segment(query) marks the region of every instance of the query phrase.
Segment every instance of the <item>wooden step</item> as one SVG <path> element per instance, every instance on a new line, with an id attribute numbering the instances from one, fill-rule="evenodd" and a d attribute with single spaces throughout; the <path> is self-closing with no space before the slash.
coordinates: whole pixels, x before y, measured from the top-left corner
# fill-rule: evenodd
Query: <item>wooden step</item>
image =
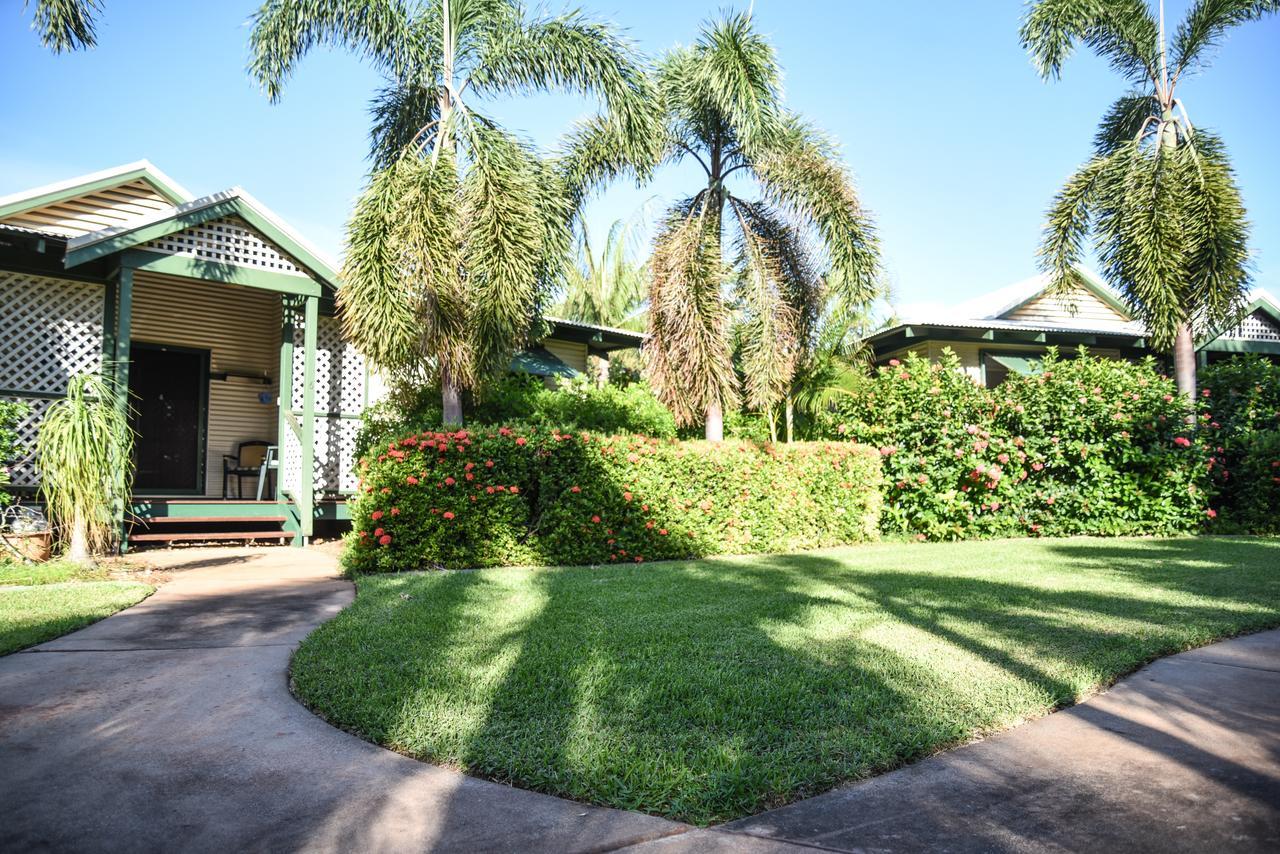
<path id="1" fill-rule="evenodd" d="M 233 517 L 223 516 L 158 516 L 156 517 L 137 517 L 132 520 L 134 524 L 149 526 L 153 524 L 210 523 L 224 523 L 222 522 L 277 524 L 285 522 L 286 516 L 237 516 Z"/>
<path id="2" fill-rule="evenodd" d="M 127 538 L 131 542 L 168 542 L 191 541 L 225 540 L 291 539 L 295 536 L 295 532 L 279 531 L 267 531 L 259 530 L 247 532 L 207 532 L 203 533 L 185 532 L 132 534 Z"/>

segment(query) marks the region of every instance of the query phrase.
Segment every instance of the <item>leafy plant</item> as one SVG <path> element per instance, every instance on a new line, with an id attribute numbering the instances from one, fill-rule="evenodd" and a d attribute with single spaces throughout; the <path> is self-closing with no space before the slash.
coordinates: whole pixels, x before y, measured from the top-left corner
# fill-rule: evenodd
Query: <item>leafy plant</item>
<path id="1" fill-rule="evenodd" d="M 78 375 L 69 380 L 65 397 L 48 406 L 37 436 L 37 457 L 41 489 L 55 530 L 67 545 L 67 559 L 79 563 L 92 563 L 92 554 L 112 551 L 120 536 L 119 514 L 127 499 L 133 475 L 133 435 L 128 422 L 127 408 L 113 384 L 97 373 Z"/>
<path id="2" fill-rule="evenodd" d="M 877 446 L 883 458 L 886 486 L 882 528 L 888 534 L 934 540 L 997 536 L 1169 534 L 1193 532 L 1211 522 L 1210 448 L 1187 424 L 1188 407 L 1150 360 L 1138 364 L 1095 357 L 1082 352 L 1067 360 L 1050 350 L 1034 375 L 1012 377 L 995 390 L 983 389 L 962 372 L 953 353 L 936 364 L 914 354 L 876 370 L 826 416 L 829 433 Z"/>
<path id="3" fill-rule="evenodd" d="M 879 462 L 874 450 L 845 442 L 768 447 L 736 442 L 710 443 L 502 426 L 494 430 L 414 433 L 388 443 L 378 455 L 361 461 L 362 491 L 352 508 L 355 529 L 344 560 L 352 571 L 395 571 L 413 568 L 538 564 L 628 563 L 712 554 L 787 551 L 863 541 L 874 536 L 879 508 Z"/>
<path id="4" fill-rule="evenodd" d="M 439 383 L 445 423 L 461 423 L 462 392 L 506 368 L 512 353 L 527 338 L 567 266 L 571 223 L 588 181 L 590 153 L 553 163 L 538 156 L 530 145 L 476 109 L 484 99 L 534 91 L 563 91 L 601 96 L 607 111 L 592 127 L 607 127 L 617 151 L 648 150 L 652 136 L 652 89 L 631 47 L 609 28 L 576 12 L 531 19 L 517 0 L 437 0 L 409 5 L 395 0 L 378 0 L 354 5 L 343 0 L 268 0 L 255 15 L 251 71 L 273 100 L 300 58 L 318 45 L 342 46 L 372 60 L 387 82 L 373 102 L 373 173 L 351 216 L 339 301 L 346 334 L 369 359 L 406 383 Z"/>
<path id="5" fill-rule="evenodd" d="M 1203 384 L 1199 397 L 1200 431 L 1214 451 L 1212 473 L 1219 493 L 1214 507 L 1218 514 L 1217 527 L 1224 531 L 1280 534 L 1280 516 L 1275 509 L 1280 506 L 1280 366 L 1259 357 L 1238 356 L 1207 368 L 1202 374 Z"/>
<path id="6" fill-rule="evenodd" d="M 5 488 L 10 484 L 9 466 L 14 462 L 18 449 L 18 441 L 17 426 L 28 410 L 26 406 L 17 402 L 0 400 L 0 508 L 8 504 L 13 500 Z"/>
<path id="7" fill-rule="evenodd" d="M 735 14 L 706 25 L 694 45 L 672 50 L 659 65 L 658 80 L 666 120 L 659 157 L 669 162 L 689 158 L 703 169 L 706 185 L 669 209 L 660 228 L 651 261 L 649 338 L 645 350 L 647 374 L 655 391 L 683 426 L 703 421 L 706 439 L 717 440 L 723 436 L 723 412 L 736 407 L 742 391 L 750 408 L 763 409 L 780 401 L 787 391 L 824 299 L 822 272 L 829 271 L 850 305 L 873 299 L 879 266 L 877 240 L 833 141 L 785 107 L 780 90 L 781 70 L 772 47 L 754 28 L 749 14 Z M 744 327 L 739 357 L 744 377 L 740 390 L 731 355 L 735 307 Z M 752 178 L 762 197 L 752 201 L 730 185 L 733 178 Z M 734 306 L 724 297 L 732 289 Z"/>
<path id="8" fill-rule="evenodd" d="M 1249 284 L 1246 213 L 1223 142 L 1208 130 L 1194 127 L 1176 90 L 1181 79 L 1207 66 L 1211 53 L 1230 28 L 1280 9 L 1276 0 L 1196 0 L 1170 42 L 1166 39 L 1163 0 L 1155 16 L 1144 0 L 1037 0 L 1027 12 L 1020 35 L 1042 77 L 1056 77 L 1077 41 L 1091 47 L 1135 88 L 1116 101 L 1098 127 L 1094 157 L 1070 178 L 1053 203 L 1041 250 L 1041 264 L 1059 292 L 1067 293 L 1075 286 L 1087 236 L 1094 235 L 1105 275 L 1145 326 L 1154 347 L 1173 351 L 1179 391 L 1190 398 L 1196 392 L 1195 337 L 1238 324 Z"/>

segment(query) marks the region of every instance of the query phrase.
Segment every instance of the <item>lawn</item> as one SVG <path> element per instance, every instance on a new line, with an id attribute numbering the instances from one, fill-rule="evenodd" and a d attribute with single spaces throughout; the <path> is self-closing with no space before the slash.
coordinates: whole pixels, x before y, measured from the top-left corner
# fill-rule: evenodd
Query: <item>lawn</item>
<path id="1" fill-rule="evenodd" d="M 1209 538 L 1166 540 L 1026 540 L 926 545 L 886 544 L 782 556 L 733 558 L 620 567 L 505 570 L 363 577 L 355 604 L 307 638 L 295 656 L 291 673 L 298 696 L 330 721 L 398 751 L 524 788 L 706 824 L 751 814 L 890 768 L 1073 703 L 1152 659 L 1234 634 L 1280 625 L 1280 541 L 1276 540 Z"/>
<path id="2" fill-rule="evenodd" d="M 57 561 L 33 566 L 0 563 L 0 585 L 25 585 L 21 586 L 0 586 L 0 656 L 57 637 L 88 625 L 142 600 L 155 589 L 151 585 L 128 581 L 109 581 L 104 569 L 85 569 L 67 562 Z"/>

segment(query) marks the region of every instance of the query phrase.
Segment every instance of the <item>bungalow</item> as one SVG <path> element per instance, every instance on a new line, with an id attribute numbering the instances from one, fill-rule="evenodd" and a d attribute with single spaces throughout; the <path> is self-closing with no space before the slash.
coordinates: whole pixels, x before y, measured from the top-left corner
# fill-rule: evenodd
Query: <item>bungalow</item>
<path id="1" fill-rule="evenodd" d="M 1046 276 L 1038 276 L 986 294 L 953 307 L 894 322 L 866 339 L 878 365 L 912 352 L 937 362 L 946 348 L 957 354 L 962 369 L 981 385 L 996 387 L 1011 373 L 1027 373 L 1051 345 L 1066 353 L 1084 344 L 1094 354 L 1114 358 L 1136 359 L 1150 354 L 1145 327 L 1135 319 L 1117 294 L 1093 272 L 1080 268 L 1082 282 L 1071 294 L 1050 295 Z M 1238 353 L 1253 353 L 1280 360 L 1280 303 L 1263 289 L 1251 294 L 1244 321 L 1237 328 L 1204 338 L 1197 345 L 1202 366 Z"/>
<path id="2" fill-rule="evenodd" d="M 312 535 L 316 521 L 346 519 L 345 496 L 354 490 L 353 443 L 364 410 L 379 390 L 363 358 L 343 337 L 335 314 L 336 266 L 260 202 L 239 187 L 197 198 L 145 160 L 0 198 L 0 397 L 27 403 L 30 413 L 19 427 L 21 454 L 10 466 L 13 487 L 33 491 L 40 479 L 31 452 L 44 410 L 64 393 L 69 377 L 87 371 L 106 371 L 130 391 L 136 440 L 136 474 L 130 512 L 132 542 L 292 537 L 296 545 Z M 548 377 L 570 376 L 600 368 L 612 350 L 640 346 L 639 334 L 549 318 L 550 336 L 516 358 L 512 368 Z M 246 475 L 249 499 L 237 473 Z"/>

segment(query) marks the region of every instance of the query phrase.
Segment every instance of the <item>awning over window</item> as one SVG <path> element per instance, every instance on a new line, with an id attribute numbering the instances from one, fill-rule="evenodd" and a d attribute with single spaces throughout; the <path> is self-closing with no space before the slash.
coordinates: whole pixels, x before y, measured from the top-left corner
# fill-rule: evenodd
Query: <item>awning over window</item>
<path id="1" fill-rule="evenodd" d="M 1018 356 L 986 352 L 986 357 L 991 361 L 1005 368 L 1008 372 L 1027 375 L 1040 373 L 1042 369 L 1040 359 L 1027 356 Z"/>
<path id="2" fill-rule="evenodd" d="M 550 376 L 571 378 L 579 373 L 544 347 L 534 347 L 529 350 L 523 351 L 514 356 L 510 365 L 510 371 L 546 377 Z"/>

